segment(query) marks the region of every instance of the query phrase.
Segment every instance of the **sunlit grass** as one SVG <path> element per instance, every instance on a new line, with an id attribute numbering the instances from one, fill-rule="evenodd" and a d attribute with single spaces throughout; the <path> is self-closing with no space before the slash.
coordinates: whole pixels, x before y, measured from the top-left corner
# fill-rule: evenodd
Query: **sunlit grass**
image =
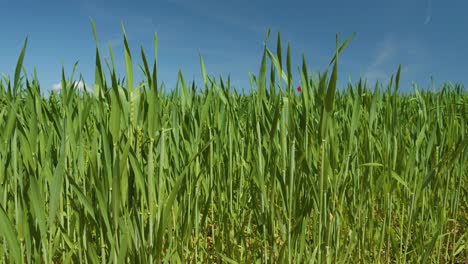
<path id="1" fill-rule="evenodd" d="M 111 62 L 102 63 L 95 28 L 93 24 L 96 47 L 96 76 L 92 93 L 75 89 L 73 79 L 75 68 L 68 80 L 62 72 L 62 90 L 42 98 L 36 74 L 31 80 L 21 72 L 26 42 L 20 54 L 13 82 L 4 77 L 0 84 L 0 253 L 3 262 L 53 263 L 214 263 L 315 263 L 398 263 L 441 262 L 462 263 L 468 261 L 467 246 L 468 200 L 467 196 L 468 96 L 461 86 L 444 85 L 441 89 L 430 91 L 412 87 L 414 93 L 404 94 L 399 92 L 400 67 L 387 86 L 368 87 L 363 81 L 340 90 L 336 86 L 339 56 L 353 37 L 340 44 L 337 36 L 336 52 L 325 71 L 313 80 L 304 59 L 297 76 L 300 81 L 300 90 L 294 87 L 289 44 L 284 65 L 279 32 L 276 54 L 265 47 L 258 76 L 251 75 L 252 94 L 240 95 L 226 80 L 210 77 L 201 56 L 202 88 L 186 82 L 180 71 L 176 88 L 165 94 L 158 78 L 157 68 L 158 40 L 154 40 L 155 58 L 151 65 L 141 49 L 142 69 L 147 79 L 135 86 L 133 78 L 133 60 L 124 31 L 125 78 L 121 80 L 115 70 L 113 52 L 110 48 Z M 105 80 L 105 65 L 111 80 Z"/>

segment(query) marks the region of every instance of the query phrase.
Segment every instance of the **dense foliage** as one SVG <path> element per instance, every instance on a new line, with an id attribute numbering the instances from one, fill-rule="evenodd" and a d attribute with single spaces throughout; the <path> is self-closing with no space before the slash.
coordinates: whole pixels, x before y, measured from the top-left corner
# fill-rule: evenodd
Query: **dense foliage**
<path id="1" fill-rule="evenodd" d="M 105 80 L 98 46 L 96 50 L 96 78 L 93 92 L 78 91 L 73 81 L 62 76 L 62 90 L 42 97 L 36 75 L 31 82 L 21 71 L 26 44 L 21 53 L 13 82 L 5 78 L 0 84 L 0 253 L 3 262 L 58 263 L 116 263 L 189 262 L 195 263 L 314 262 L 340 263 L 369 262 L 463 262 L 468 260 L 468 192 L 468 134 L 468 96 L 461 86 L 446 85 L 437 91 L 419 90 L 415 84 L 412 93 L 402 94 L 398 87 L 400 68 L 386 88 L 378 84 L 372 90 L 363 82 L 336 90 L 338 56 L 350 39 L 339 47 L 329 66 L 334 65 L 330 77 L 324 72 L 315 80 L 310 77 L 305 60 L 299 72 L 301 90 L 293 88 L 289 45 L 284 70 L 279 33 L 276 54 L 265 48 L 258 77 L 252 75 L 252 93 L 240 94 L 221 78 L 217 81 L 207 75 L 203 61 L 200 56 L 204 87 L 188 86 L 180 72 L 177 87 L 168 94 L 157 81 L 157 60 L 150 68 L 142 49 L 142 67 L 147 79 L 137 87 L 133 87 L 132 57 L 124 34 L 126 69 L 125 80 L 118 80 L 115 67 L 108 64 L 111 80 Z M 271 63 L 271 71 L 267 77 L 268 59 Z M 157 58 L 157 39 L 155 35 L 155 52 Z"/>

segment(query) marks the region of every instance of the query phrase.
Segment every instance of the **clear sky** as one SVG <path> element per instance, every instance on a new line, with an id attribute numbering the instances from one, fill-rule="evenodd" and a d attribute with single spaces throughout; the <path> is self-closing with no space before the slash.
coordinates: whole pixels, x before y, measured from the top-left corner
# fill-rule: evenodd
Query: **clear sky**
<path id="1" fill-rule="evenodd" d="M 291 44 L 294 86 L 299 84 L 298 68 L 301 64 L 301 54 L 305 53 L 310 71 L 323 70 L 333 55 L 335 48 L 335 33 L 343 41 L 355 31 L 357 35 L 341 55 L 339 63 L 339 84 L 342 88 L 347 82 L 349 76 L 354 83 L 362 76 L 373 83 L 378 79 L 385 82 L 396 72 L 398 65 L 402 64 L 401 90 L 411 91 L 413 80 L 421 87 L 429 87 L 432 76 L 438 86 L 445 82 L 468 84 L 468 0 L 393 0 L 275 1 L 238 0 L 234 1 L 210 0 L 114 1 L 106 0 L 49 1 L 27 0 L 0 0 L 0 72 L 13 77 L 16 63 L 25 38 L 29 37 L 24 66 L 31 77 L 35 66 L 43 90 L 49 90 L 60 81 L 62 64 L 68 78 L 75 62 L 79 61 L 77 72 L 83 74 L 86 84 L 94 84 L 95 47 L 90 19 L 95 20 L 102 57 L 109 58 L 107 45 L 109 41 L 114 50 L 118 72 L 122 77 L 124 73 L 123 35 L 120 22 L 124 23 L 133 58 L 136 81 L 142 80 L 143 76 L 138 66 L 141 61 L 139 49 L 142 45 L 151 62 L 154 55 L 153 46 L 154 31 L 159 35 L 159 77 L 169 89 L 175 86 L 178 70 L 181 69 L 187 82 L 195 79 L 197 84 L 201 84 L 201 73 L 199 61 L 199 51 L 204 58 L 209 76 L 231 76 L 231 84 L 241 89 L 250 90 L 248 72 L 258 75 L 266 32 L 270 28 L 272 33 L 267 47 L 276 52 L 276 33 L 281 32 L 285 57 L 287 42 Z"/>

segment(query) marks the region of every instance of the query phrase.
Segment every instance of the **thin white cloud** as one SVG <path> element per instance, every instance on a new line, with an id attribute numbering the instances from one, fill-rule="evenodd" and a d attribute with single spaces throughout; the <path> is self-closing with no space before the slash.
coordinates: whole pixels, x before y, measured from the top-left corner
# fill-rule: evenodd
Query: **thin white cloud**
<path id="1" fill-rule="evenodd" d="M 91 87 L 92 86 L 87 85 L 82 81 L 74 81 L 74 85 L 75 89 L 77 89 L 81 91 L 84 90 L 84 89 L 86 85 L 86 89 L 88 92 L 92 92 L 93 91 Z M 59 83 L 52 84 L 52 90 L 56 91 L 60 91 L 62 89 L 62 85 L 60 81 Z"/>
<path id="2" fill-rule="evenodd" d="M 426 10 L 426 18 L 424 24 L 427 25 L 430 23 L 432 16 L 432 0 L 428 0 L 428 4 Z"/>
<path id="3" fill-rule="evenodd" d="M 387 81 L 390 76 L 389 75 L 387 69 L 392 59 L 395 58 L 398 52 L 398 44 L 396 40 L 391 36 L 387 36 L 380 44 L 376 53 L 369 66 L 365 72 L 363 77 L 367 79 L 369 84 L 375 83 L 378 79 L 381 83 Z"/>
<path id="4" fill-rule="evenodd" d="M 61 87 L 61 83 L 55 83 L 57 84 L 53 84 L 52 89 L 52 90 L 57 91 L 61 90 L 62 86 Z"/>
<path id="5" fill-rule="evenodd" d="M 365 79 L 367 79 L 367 83 L 372 86 L 373 85 L 375 84 L 377 80 L 381 83 L 388 78 L 387 74 L 384 71 L 380 70 L 368 70 L 364 75 Z"/>
<path id="6" fill-rule="evenodd" d="M 391 75 L 395 75 L 396 69 L 395 69 L 391 72 L 381 69 L 376 69 L 372 70 L 372 69 L 368 71 L 364 75 L 367 80 L 367 83 L 371 85 L 371 86 L 375 84 L 377 80 L 382 84 L 387 84 L 387 83 L 390 79 Z M 417 65 L 403 66 L 402 64 L 401 74 L 403 74 L 407 75 L 415 72 L 419 70 Z"/>
<path id="7" fill-rule="evenodd" d="M 250 31 L 256 34 L 260 34 L 262 35 L 266 34 L 268 28 L 273 28 L 271 24 L 267 25 L 255 18 L 250 16 L 242 15 L 242 13 L 230 14 L 226 11 L 226 6 L 220 2 L 218 2 L 222 4 L 211 4 L 198 2 L 194 1 L 184 0 L 166 0 L 167 2 L 175 4 L 179 7 L 189 11 L 199 16 L 208 17 L 219 22 L 227 25 L 236 27 L 239 29 Z"/>
<path id="8" fill-rule="evenodd" d="M 378 67 L 382 66 L 397 54 L 398 47 L 396 42 L 393 37 L 390 37 L 390 36 L 386 38 L 380 46 L 379 50 L 373 61 L 371 65 L 371 67 Z"/>
<path id="9" fill-rule="evenodd" d="M 394 35 L 387 35 L 377 46 L 373 57 L 362 75 L 363 79 L 367 79 L 367 83 L 372 87 L 377 81 L 384 86 L 388 84 L 392 75 L 395 77 L 396 71 L 399 65 L 402 65 L 401 73 L 402 77 L 399 81 L 403 80 L 407 81 L 401 85 L 409 85 L 408 81 L 413 79 L 418 73 L 422 72 L 427 65 L 424 62 L 426 53 L 423 44 L 415 39 L 398 37 Z"/>

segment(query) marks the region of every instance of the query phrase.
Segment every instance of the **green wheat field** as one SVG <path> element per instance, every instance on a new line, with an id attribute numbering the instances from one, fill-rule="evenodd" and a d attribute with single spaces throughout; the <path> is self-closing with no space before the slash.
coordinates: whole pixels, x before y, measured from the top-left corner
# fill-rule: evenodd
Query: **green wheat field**
<path id="1" fill-rule="evenodd" d="M 114 65 L 114 55 L 109 45 L 110 62 L 102 60 L 95 27 L 92 23 L 96 47 L 95 81 L 91 91 L 76 89 L 73 79 L 75 67 L 68 80 L 62 70 L 62 90 L 43 97 L 36 72 L 29 79 L 22 65 L 28 40 L 20 53 L 13 80 L 5 76 L 0 82 L 0 258 L 3 263 L 468 263 L 468 95 L 463 86 L 447 84 L 440 88 L 420 89 L 415 84 L 407 94 L 399 91 L 400 66 L 386 85 L 377 84 L 371 87 L 364 81 L 337 88 L 339 55 L 351 41 L 352 36 L 342 43 L 336 37 L 336 51 L 326 69 L 313 79 L 304 58 L 295 75 L 291 66 L 290 45 L 284 59 L 279 32 L 277 36 L 277 50 L 272 52 L 265 45 L 258 76 L 250 74 L 251 90 L 243 95 L 231 86 L 229 79 L 210 77 L 200 54 L 203 87 L 187 83 L 180 71 L 176 88 L 164 93 L 157 71 L 158 37 L 154 36 L 154 60 L 149 62 L 142 48 L 140 68 L 146 78 L 135 85 L 133 60 L 124 30 L 125 78 L 118 77 Z M 293 79 L 300 84 L 300 92 L 293 86 Z"/>

